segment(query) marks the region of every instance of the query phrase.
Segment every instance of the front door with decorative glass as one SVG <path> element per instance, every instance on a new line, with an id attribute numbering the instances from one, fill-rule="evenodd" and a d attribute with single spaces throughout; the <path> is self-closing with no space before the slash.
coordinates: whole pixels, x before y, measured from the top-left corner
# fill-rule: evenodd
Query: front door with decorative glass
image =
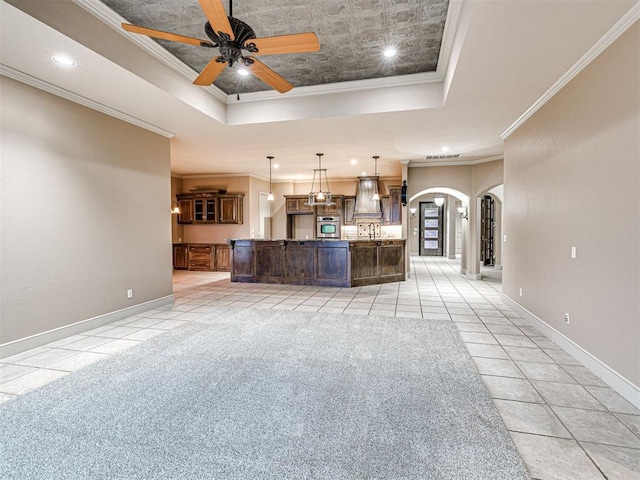
<path id="1" fill-rule="evenodd" d="M 420 247 L 419 251 L 420 255 L 431 256 L 443 256 L 443 206 L 439 207 L 433 202 L 420 202 Z"/>

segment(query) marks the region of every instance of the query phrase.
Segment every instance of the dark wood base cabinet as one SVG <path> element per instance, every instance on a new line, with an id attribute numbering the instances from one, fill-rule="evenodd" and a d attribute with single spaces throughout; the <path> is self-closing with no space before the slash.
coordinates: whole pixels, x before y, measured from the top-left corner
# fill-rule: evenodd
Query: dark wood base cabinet
<path id="1" fill-rule="evenodd" d="M 401 281 L 405 281 L 405 240 L 383 240 L 231 240 L 230 264 L 231 268 L 231 281 L 236 282 L 293 284 L 323 286 L 352 287 Z"/>
<path id="2" fill-rule="evenodd" d="M 230 271 L 230 248 L 228 244 L 173 244 L 173 265 L 175 270 L 206 271 Z"/>

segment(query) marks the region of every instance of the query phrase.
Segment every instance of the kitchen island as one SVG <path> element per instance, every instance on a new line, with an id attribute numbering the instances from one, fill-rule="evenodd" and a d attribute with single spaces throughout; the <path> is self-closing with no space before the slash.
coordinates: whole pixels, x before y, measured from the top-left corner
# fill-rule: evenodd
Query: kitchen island
<path id="1" fill-rule="evenodd" d="M 307 240 L 273 240 L 235 239 L 229 240 L 230 250 L 231 282 L 292 284 L 323 286 L 352 287 L 393 282 L 405 281 L 405 239 L 351 240 L 329 239 Z"/>

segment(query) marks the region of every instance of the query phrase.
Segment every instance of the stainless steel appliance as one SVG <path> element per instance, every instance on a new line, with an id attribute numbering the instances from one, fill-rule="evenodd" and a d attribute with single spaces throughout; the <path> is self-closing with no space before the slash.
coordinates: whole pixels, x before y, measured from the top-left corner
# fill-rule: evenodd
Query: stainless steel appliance
<path id="1" fill-rule="evenodd" d="M 316 234 L 317 238 L 340 238 L 341 234 L 340 229 L 340 216 L 317 216 L 317 225 Z"/>

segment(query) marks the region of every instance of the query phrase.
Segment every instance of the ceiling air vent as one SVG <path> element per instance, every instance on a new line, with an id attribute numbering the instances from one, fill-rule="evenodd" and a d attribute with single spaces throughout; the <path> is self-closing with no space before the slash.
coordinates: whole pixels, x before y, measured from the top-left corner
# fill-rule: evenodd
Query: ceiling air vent
<path id="1" fill-rule="evenodd" d="M 426 155 L 425 158 L 426 160 L 447 159 L 455 159 L 459 158 L 463 155 L 461 154 L 443 154 L 439 155 Z"/>

